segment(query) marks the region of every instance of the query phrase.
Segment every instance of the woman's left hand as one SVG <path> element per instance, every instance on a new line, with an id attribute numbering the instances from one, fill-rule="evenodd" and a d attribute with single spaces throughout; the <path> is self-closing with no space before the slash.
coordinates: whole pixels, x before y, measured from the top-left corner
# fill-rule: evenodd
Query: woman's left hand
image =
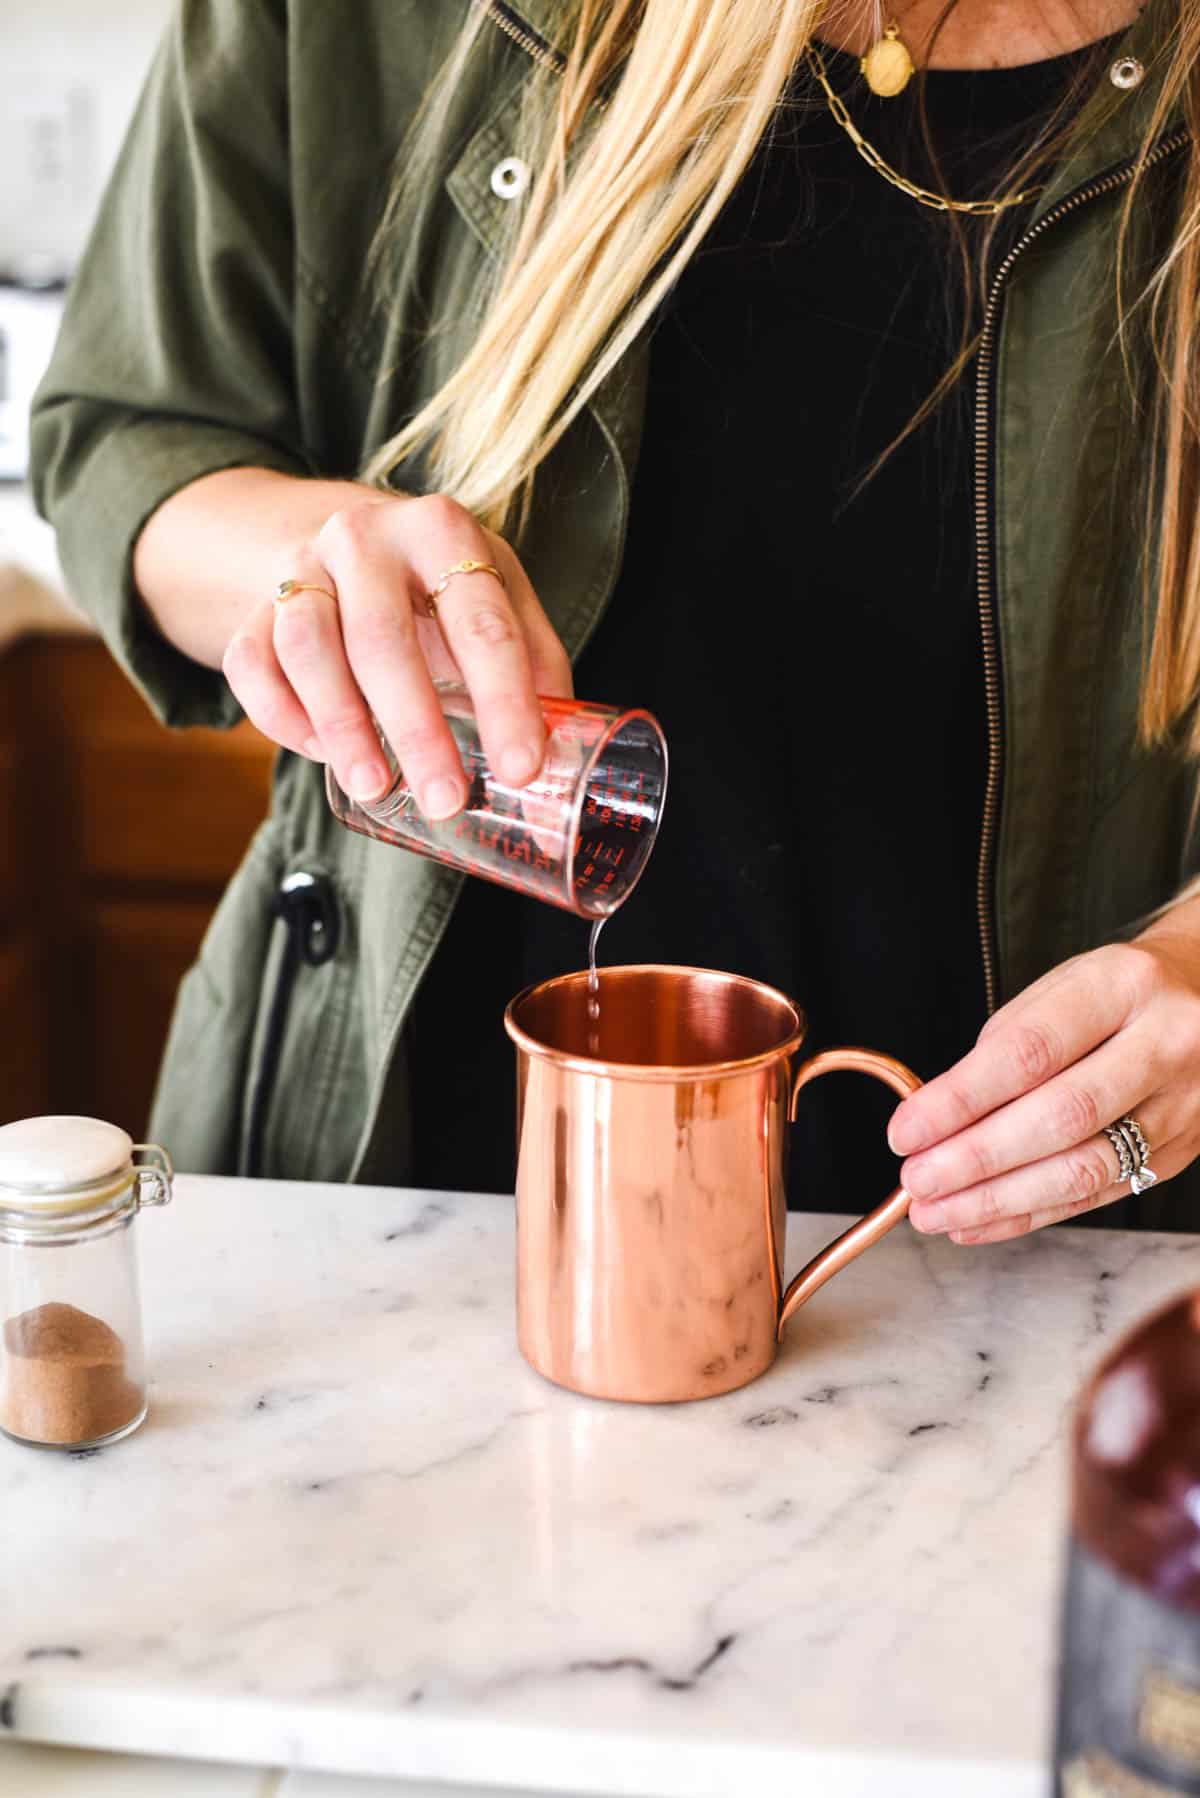
<path id="1" fill-rule="evenodd" d="M 1183 1170 L 1200 1151 L 1200 898 L 1182 902 L 1130 944 L 1111 945 L 1074 958 L 1041 978 L 989 1019 L 970 1054 L 897 1107 L 888 1132 L 893 1151 L 906 1157 L 900 1178 L 913 1199 L 910 1216 L 916 1228 L 966 1245 L 1001 1241 L 1110 1203 L 1130 1192 L 1104 1127 L 1132 1114 L 1149 1144 L 1153 1171 L 1161 1181 Z"/>

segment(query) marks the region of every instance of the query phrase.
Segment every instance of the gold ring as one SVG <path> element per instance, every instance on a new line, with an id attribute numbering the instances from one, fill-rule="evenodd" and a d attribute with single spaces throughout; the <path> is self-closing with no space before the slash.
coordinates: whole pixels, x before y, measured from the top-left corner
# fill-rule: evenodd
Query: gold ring
<path id="1" fill-rule="evenodd" d="M 317 584 L 300 582 L 292 579 L 285 579 L 279 583 L 274 596 L 275 604 L 281 604 L 299 592 L 314 591 L 324 594 L 337 604 L 337 595 L 331 590 Z"/>
<path id="2" fill-rule="evenodd" d="M 487 573 L 495 577 L 506 591 L 505 577 L 494 564 L 470 559 L 466 559 L 447 569 L 442 575 L 434 587 L 426 595 L 425 603 L 427 614 L 436 619 L 438 615 L 437 600 L 447 587 L 451 578 L 459 574 Z"/>

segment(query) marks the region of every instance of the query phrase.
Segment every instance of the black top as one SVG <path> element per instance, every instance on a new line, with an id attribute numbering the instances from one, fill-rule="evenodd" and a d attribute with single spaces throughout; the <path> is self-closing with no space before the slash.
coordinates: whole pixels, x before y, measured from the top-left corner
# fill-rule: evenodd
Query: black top
<path id="1" fill-rule="evenodd" d="M 638 889 L 602 932 L 600 964 L 663 961 L 727 969 L 761 978 L 796 997 L 809 1014 L 809 1049 L 847 1042 L 885 1049 L 930 1078 L 969 1050 L 986 1014 L 975 890 L 988 751 L 974 537 L 973 368 L 863 488 L 862 476 L 908 424 L 958 354 L 965 313 L 977 325 L 952 221 L 895 189 L 860 158 L 801 69 L 777 125 L 665 307 L 652 339 L 648 405 L 622 573 L 610 606 L 575 671 L 580 696 L 649 707 L 663 724 L 671 756 L 670 788 L 660 836 Z M 418 1184 L 511 1192 L 514 1178 L 512 1049 L 502 1029 L 503 1006 L 524 984 L 585 965 L 588 925 L 566 913 L 471 881 L 415 1004 L 410 1028 Z M 928 130 L 955 198 L 991 195 L 1095 50 L 1012 70 L 929 72 L 924 81 Z M 883 1128 L 896 1100 L 863 1076 L 837 1075 L 806 1088 L 791 1146 L 790 1195 L 794 1207 L 860 1211 L 882 1198 L 896 1176 Z M 852 56 L 826 50 L 825 67 L 865 137 L 912 181 L 941 186 L 924 150 L 919 81 L 891 101 L 872 97 Z M 966 218 L 961 227 L 977 262 L 988 226 Z M 1005 214 L 992 262 L 1027 215 Z"/>

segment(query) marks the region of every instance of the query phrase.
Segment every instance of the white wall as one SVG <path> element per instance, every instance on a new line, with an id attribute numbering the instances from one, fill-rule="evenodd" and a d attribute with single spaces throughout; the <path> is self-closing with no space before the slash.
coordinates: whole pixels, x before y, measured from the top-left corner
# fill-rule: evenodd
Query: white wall
<path id="1" fill-rule="evenodd" d="M 144 77 L 146 67 L 171 8 L 171 0 L 0 0 L 0 273 L 19 274 L 45 265 L 51 272 L 66 272 L 76 259 Z"/>

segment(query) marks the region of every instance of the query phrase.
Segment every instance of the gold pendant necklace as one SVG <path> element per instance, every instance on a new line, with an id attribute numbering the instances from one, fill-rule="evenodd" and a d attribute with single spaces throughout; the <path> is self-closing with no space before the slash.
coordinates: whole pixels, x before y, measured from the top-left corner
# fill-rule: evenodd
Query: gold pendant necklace
<path id="1" fill-rule="evenodd" d="M 881 97 L 896 97 L 907 86 L 914 72 L 914 64 L 908 48 L 900 36 L 899 26 L 893 18 L 861 60 L 861 70 L 871 91 Z"/>
<path id="2" fill-rule="evenodd" d="M 1039 187 L 1031 187 L 993 199 L 974 201 L 958 201 L 912 182 L 895 170 L 861 134 L 842 100 L 829 81 L 824 62 L 814 40 L 810 39 L 806 52 L 810 67 L 824 94 L 827 105 L 834 118 L 850 139 L 859 155 L 883 179 L 918 203 L 933 210 L 985 217 L 993 217 L 1010 208 L 1028 202 L 1040 192 Z"/>

